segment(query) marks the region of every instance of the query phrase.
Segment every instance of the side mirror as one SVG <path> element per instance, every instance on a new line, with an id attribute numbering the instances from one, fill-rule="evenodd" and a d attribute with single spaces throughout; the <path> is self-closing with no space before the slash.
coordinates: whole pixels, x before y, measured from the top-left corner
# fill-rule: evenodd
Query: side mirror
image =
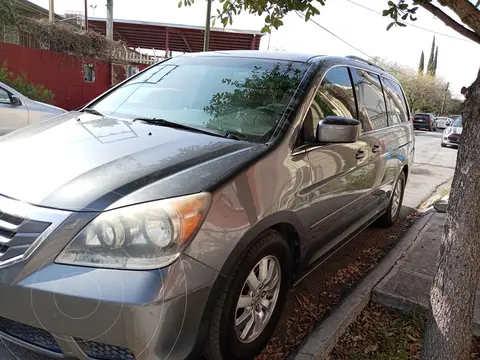
<path id="1" fill-rule="evenodd" d="M 11 95 L 10 99 L 13 106 L 17 106 L 21 105 L 21 102 L 19 98 L 14 95 Z"/>
<path id="2" fill-rule="evenodd" d="M 317 127 L 316 140 L 323 143 L 353 143 L 357 141 L 361 128 L 361 124 L 358 120 L 335 116 L 328 116 L 320 121 Z"/>

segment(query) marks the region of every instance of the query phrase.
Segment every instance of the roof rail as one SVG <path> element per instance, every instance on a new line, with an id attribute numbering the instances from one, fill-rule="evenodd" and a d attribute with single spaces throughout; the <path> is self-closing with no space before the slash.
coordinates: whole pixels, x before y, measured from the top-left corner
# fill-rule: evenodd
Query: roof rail
<path id="1" fill-rule="evenodd" d="M 346 58 L 363 62 L 371 66 L 381 69 L 382 71 L 386 71 L 385 69 L 378 65 L 370 61 L 357 56 L 351 55 L 347 56 L 346 57 Z"/>

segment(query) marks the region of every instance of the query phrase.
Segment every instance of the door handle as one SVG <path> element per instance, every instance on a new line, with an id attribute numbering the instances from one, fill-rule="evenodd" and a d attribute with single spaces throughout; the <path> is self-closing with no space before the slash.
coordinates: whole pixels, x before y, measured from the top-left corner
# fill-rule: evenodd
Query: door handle
<path id="1" fill-rule="evenodd" d="M 358 150 L 355 156 L 357 160 L 358 159 L 361 159 L 365 157 L 366 155 L 365 151 L 361 150 Z"/>
<path id="2" fill-rule="evenodd" d="M 378 153 L 380 150 L 380 146 L 376 144 L 375 144 L 372 149 L 373 154 L 374 153 Z"/>

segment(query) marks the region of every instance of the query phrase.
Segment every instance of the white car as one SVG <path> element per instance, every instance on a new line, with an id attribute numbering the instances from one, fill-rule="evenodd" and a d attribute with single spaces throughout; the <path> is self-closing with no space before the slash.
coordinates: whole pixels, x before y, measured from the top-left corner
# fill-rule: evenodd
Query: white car
<path id="1" fill-rule="evenodd" d="M 460 141 L 463 128 L 462 119 L 461 117 L 456 120 L 455 120 L 453 124 L 445 129 L 442 135 L 441 145 L 442 147 L 453 146 L 458 147 Z"/>
<path id="2" fill-rule="evenodd" d="M 66 113 L 66 110 L 36 101 L 30 99 L 8 86 L 0 82 L 0 136 L 23 127 Z"/>
<path id="3" fill-rule="evenodd" d="M 444 129 L 448 127 L 450 124 L 451 119 L 447 117 L 436 117 L 435 119 L 436 127 L 440 129 Z"/>

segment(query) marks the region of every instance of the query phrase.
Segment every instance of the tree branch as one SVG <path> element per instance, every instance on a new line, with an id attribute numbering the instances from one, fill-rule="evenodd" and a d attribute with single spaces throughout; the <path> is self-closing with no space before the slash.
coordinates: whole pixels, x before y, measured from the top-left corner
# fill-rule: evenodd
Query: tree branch
<path id="1" fill-rule="evenodd" d="M 430 2 L 424 2 L 419 4 L 428 11 L 443 21 L 446 25 L 450 27 L 462 35 L 479 44 L 480 44 L 480 35 L 470 30 L 461 24 L 456 21 L 440 9 L 434 5 Z"/>
<path id="2" fill-rule="evenodd" d="M 438 3 L 443 6 L 447 7 L 454 11 L 456 15 L 460 18 L 461 22 L 467 26 L 476 33 L 480 36 L 480 11 L 468 0 L 438 0 Z"/>

